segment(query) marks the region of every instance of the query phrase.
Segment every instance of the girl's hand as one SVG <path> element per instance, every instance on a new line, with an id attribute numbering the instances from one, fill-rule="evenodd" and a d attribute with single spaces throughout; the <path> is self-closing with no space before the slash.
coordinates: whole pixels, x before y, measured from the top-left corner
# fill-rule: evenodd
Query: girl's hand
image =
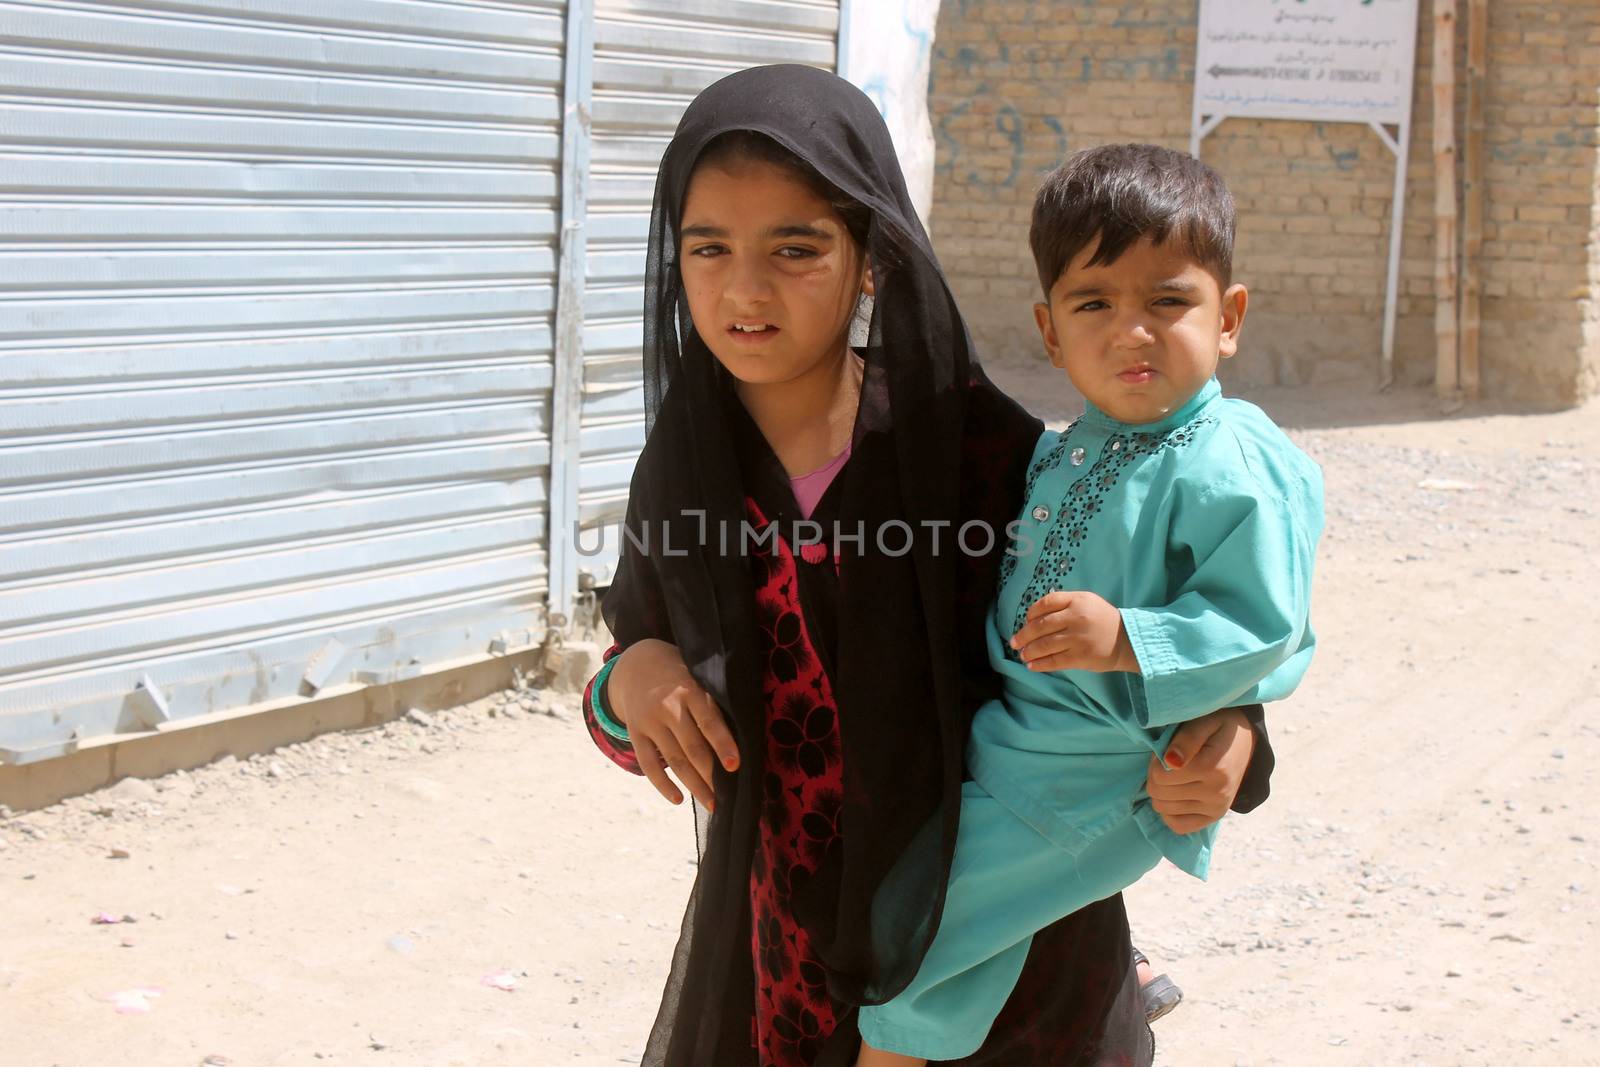
<path id="1" fill-rule="evenodd" d="M 1138 673 L 1139 665 L 1123 626 L 1119 610 L 1098 595 L 1085 592 L 1053 592 L 1037 600 L 1028 611 L 1026 624 L 1012 637 L 1011 647 L 1019 652 L 1022 660 L 1033 671 L 1051 671 L 1073 669 L 1101 672 L 1121 671 Z"/>
<path id="2" fill-rule="evenodd" d="M 644 775 L 669 802 L 680 805 L 684 797 L 665 772 L 667 767 L 700 803 L 710 810 L 714 809 L 713 768 L 716 759 L 730 772 L 738 768 L 739 752 L 722 713 L 711 697 L 693 680 L 676 645 L 649 638 L 631 645 L 622 652 L 606 683 L 609 708 L 627 730 Z"/>
<path id="3" fill-rule="evenodd" d="M 1152 757 L 1146 784 L 1154 809 L 1173 832 L 1186 835 L 1218 821 L 1228 812 L 1243 781 L 1253 753 L 1255 735 L 1243 713 L 1236 709 L 1224 709 L 1185 723 L 1175 734 L 1166 754 L 1167 767 Z"/>

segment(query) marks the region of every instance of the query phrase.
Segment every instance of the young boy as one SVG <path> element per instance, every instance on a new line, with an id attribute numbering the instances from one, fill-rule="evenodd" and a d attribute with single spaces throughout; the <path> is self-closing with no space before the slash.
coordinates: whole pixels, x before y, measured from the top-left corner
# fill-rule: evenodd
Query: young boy
<path id="1" fill-rule="evenodd" d="M 940 926 L 912 984 L 887 1004 L 861 1009 L 862 1067 L 960 1058 L 977 1050 L 1017 980 L 1034 933 L 1067 914 L 1132 884 L 1164 858 L 1199 878 L 1207 874 L 1216 827 L 1181 836 L 1164 825 L 1143 790 L 1147 762 L 1164 754 L 1179 724 L 1220 707 L 1285 698 L 1302 678 L 1313 653 L 1309 608 L 1312 565 L 1322 523 L 1321 471 L 1254 405 L 1221 397 L 1215 367 L 1237 350 L 1248 294 L 1230 278 L 1235 206 L 1219 175 L 1190 156 L 1150 145 L 1120 145 L 1080 151 L 1047 179 L 1035 202 L 1030 239 L 1045 296 L 1034 313 L 1048 356 L 1087 400 L 1087 411 L 1064 431 L 1043 435 L 1030 468 L 1025 501 L 988 625 L 990 660 L 1004 681 L 1004 697 L 979 709 L 972 730 L 956 854 Z"/>

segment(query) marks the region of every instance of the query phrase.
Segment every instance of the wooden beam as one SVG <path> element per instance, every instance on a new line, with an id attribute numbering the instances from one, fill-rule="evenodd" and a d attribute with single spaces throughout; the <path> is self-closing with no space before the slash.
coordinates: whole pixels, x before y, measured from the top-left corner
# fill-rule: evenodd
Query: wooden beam
<path id="1" fill-rule="evenodd" d="M 1436 388 L 1441 397 L 1455 397 L 1459 387 L 1457 295 L 1458 286 L 1455 109 L 1455 53 L 1457 0 L 1434 0 L 1433 95 L 1433 157 L 1436 191 L 1435 214 Z"/>
<path id="2" fill-rule="evenodd" d="M 1481 316 L 1481 257 L 1486 191 L 1484 185 L 1484 149 L 1488 6 L 1488 0 L 1469 0 L 1467 78 L 1467 97 L 1463 195 L 1464 207 L 1460 323 L 1460 387 L 1465 398 L 1476 398 L 1480 391 L 1479 355 Z"/>

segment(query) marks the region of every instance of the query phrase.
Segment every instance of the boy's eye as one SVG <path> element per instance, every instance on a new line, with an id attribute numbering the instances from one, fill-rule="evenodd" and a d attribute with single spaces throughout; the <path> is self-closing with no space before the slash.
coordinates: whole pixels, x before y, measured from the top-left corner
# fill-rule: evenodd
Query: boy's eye
<path id="1" fill-rule="evenodd" d="M 1109 304 L 1103 300 L 1096 299 L 1087 302 L 1079 306 L 1076 311 L 1093 311 L 1102 310 L 1108 308 Z"/>
<path id="2" fill-rule="evenodd" d="M 1160 297 L 1156 302 L 1158 306 L 1177 307 L 1183 307 L 1189 304 L 1184 298 L 1174 296 Z"/>

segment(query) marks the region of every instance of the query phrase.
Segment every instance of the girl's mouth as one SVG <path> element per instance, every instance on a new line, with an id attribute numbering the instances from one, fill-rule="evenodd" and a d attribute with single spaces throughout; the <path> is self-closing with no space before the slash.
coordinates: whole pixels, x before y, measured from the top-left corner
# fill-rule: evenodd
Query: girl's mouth
<path id="1" fill-rule="evenodd" d="M 726 333 L 734 341 L 741 344 L 758 345 L 772 340 L 781 332 L 779 328 L 771 324 L 761 323 L 740 324 L 736 323 L 727 328 Z"/>

